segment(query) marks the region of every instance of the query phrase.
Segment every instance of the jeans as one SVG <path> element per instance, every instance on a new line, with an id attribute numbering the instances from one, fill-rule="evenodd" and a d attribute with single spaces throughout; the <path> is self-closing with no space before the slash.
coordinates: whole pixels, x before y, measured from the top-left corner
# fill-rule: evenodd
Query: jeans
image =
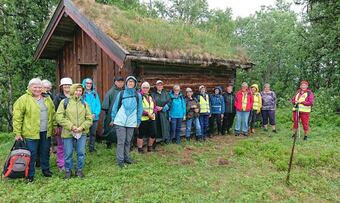
<path id="1" fill-rule="evenodd" d="M 248 121 L 250 112 L 241 111 L 237 111 L 236 114 L 236 118 L 235 133 L 238 134 L 240 133 L 241 127 L 242 125 L 242 133 L 247 134 L 248 134 Z"/>
<path id="2" fill-rule="evenodd" d="M 200 115 L 199 118 L 200 123 L 201 127 L 202 135 L 203 138 L 207 137 L 208 133 L 209 117 L 209 115 Z"/>
<path id="3" fill-rule="evenodd" d="M 180 138 L 181 131 L 182 121 L 184 119 L 180 118 L 171 118 L 171 140 L 175 139 L 176 137 L 176 144 L 180 144 L 181 141 Z"/>
<path id="4" fill-rule="evenodd" d="M 186 138 L 190 138 L 191 132 L 192 123 L 194 123 L 196 131 L 196 137 L 198 138 L 202 138 L 201 127 L 199 120 L 199 118 L 197 117 L 195 118 L 187 119 L 186 122 Z"/>
<path id="5" fill-rule="evenodd" d="M 98 119 L 97 121 L 93 121 L 93 123 L 91 127 L 90 126 L 89 137 L 89 150 L 90 152 L 95 150 L 95 144 L 96 134 L 98 123 Z"/>
<path id="6" fill-rule="evenodd" d="M 86 135 L 82 135 L 79 139 L 71 138 L 63 138 L 64 148 L 64 152 L 65 168 L 66 172 L 70 172 L 72 170 L 73 166 L 73 152 L 74 146 L 76 151 L 77 157 L 77 170 L 79 171 L 83 170 L 85 162 L 85 151 L 86 139 Z"/>
<path id="7" fill-rule="evenodd" d="M 31 139 L 25 139 L 27 146 L 28 149 L 31 153 L 31 160 L 30 162 L 28 176 L 30 177 L 34 177 L 35 173 L 35 165 L 37 156 L 38 148 L 39 146 L 40 158 L 40 162 L 42 171 L 48 171 L 50 170 L 49 159 L 50 161 L 50 156 L 49 151 L 50 153 L 51 138 L 47 137 L 47 133 L 46 131 L 44 132 L 40 132 L 40 139 L 35 140 Z"/>
<path id="8" fill-rule="evenodd" d="M 134 130 L 134 128 L 130 127 L 125 127 L 116 125 L 117 141 L 117 151 L 116 149 L 117 163 L 119 164 L 124 163 L 124 162 L 129 160 L 130 159 L 129 155 L 131 142 L 133 136 Z"/>

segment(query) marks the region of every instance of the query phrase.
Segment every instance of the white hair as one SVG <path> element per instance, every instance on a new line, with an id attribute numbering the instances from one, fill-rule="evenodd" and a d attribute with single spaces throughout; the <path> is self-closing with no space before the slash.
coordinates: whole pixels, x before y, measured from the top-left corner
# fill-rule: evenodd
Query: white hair
<path id="1" fill-rule="evenodd" d="M 241 86 L 244 87 L 248 87 L 248 84 L 245 82 L 243 82 Z"/>
<path id="2" fill-rule="evenodd" d="M 176 88 L 180 89 L 180 85 L 179 84 L 175 84 L 173 87 L 173 89 L 178 89 Z"/>
<path id="3" fill-rule="evenodd" d="M 270 87 L 270 85 L 271 84 L 267 83 L 265 84 L 264 85 L 264 89 L 266 87 Z"/>
<path id="4" fill-rule="evenodd" d="M 31 87 L 33 85 L 42 85 L 42 82 L 40 78 L 34 78 L 30 80 L 28 84 L 28 87 Z"/>
<path id="5" fill-rule="evenodd" d="M 43 80 L 42 81 L 42 85 L 44 86 L 45 85 L 49 87 L 52 87 L 52 84 L 49 80 L 45 79 Z"/>
<path id="6" fill-rule="evenodd" d="M 141 87 L 144 88 L 145 87 L 150 88 L 150 84 L 149 83 L 145 81 L 145 82 L 142 83 Z"/>

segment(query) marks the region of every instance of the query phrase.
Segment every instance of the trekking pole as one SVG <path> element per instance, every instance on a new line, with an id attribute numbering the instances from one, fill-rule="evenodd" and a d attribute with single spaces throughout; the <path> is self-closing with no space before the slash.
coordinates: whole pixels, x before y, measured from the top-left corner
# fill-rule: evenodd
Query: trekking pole
<path id="1" fill-rule="evenodd" d="M 286 179 L 286 183 L 289 184 L 290 173 L 292 165 L 293 155 L 294 155 L 295 145 L 297 137 L 296 133 L 295 133 L 293 141 L 293 144 L 291 152 L 289 164 L 288 171 Z M 298 103 L 296 106 L 297 111 L 296 115 L 296 119 L 298 123 L 298 135 L 300 138 L 300 132 L 299 117 L 299 112 Z"/>

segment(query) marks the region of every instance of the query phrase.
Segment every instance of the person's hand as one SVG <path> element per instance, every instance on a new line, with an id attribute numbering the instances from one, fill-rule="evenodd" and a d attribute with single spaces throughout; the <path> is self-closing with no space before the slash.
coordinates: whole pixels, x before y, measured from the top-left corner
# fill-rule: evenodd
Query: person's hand
<path id="1" fill-rule="evenodd" d="M 60 133 L 60 129 L 57 127 L 55 127 L 54 130 L 54 135 L 56 135 Z"/>
<path id="2" fill-rule="evenodd" d="M 78 127 L 80 128 L 77 128 L 76 132 L 79 133 L 83 131 L 84 129 L 82 127 Z"/>
<path id="3" fill-rule="evenodd" d="M 22 136 L 20 135 L 16 135 L 15 139 L 18 140 L 23 140 Z"/>
<path id="4" fill-rule="evenodd" d="M 209 114 L 209 118 L 213 115 Z"/>
<path id="5" fill-rule="evenodd" d="M 71 131 L 76 132 L 77 132 L 77 128 L 78 129 L 76 126 L 72 126 Z"/>
<path id="6" fill-rule="evenodd" d="M 260 114 L 261 111 L 259 110 L 257 110 L 257 114 Z"/>
<path id="7" fill-rule="evenodd" d="M 184 122 L 186 120 L 186 116 L 184 116 L 183 118 Z"/>
<path id="8" fill-rule="evenodd" d="M 114 121 L 111 121 L 109 125 L 110 127 L 114 127 Z"/>
<path id="9" fill-rule="evenodd" d="M 159 106 L 157 107 L 158 111 L 162 111 L 163 109 L 164 108 Z"/>
<path id="10" fill-rule="evenodd" d="M 137 130 L 139 127 L 139 125 L 137 125 L 136 128 Z"/>
<path id="11" fill-rule="evenodd" d="M 92 116 L 93 120 L 96 116 L 94 113 Z"/>
<path id="12" fill-rule="evenodd" d="M 221 114 L 221 118 L 223 119 L 224 118 L 224 114 Z"/>

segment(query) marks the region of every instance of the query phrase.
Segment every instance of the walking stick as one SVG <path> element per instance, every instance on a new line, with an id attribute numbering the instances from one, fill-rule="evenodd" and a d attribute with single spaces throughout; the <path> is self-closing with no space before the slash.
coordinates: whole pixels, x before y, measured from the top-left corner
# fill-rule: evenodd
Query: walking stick
<path id="1" fill-rule="evenodd" d="M 289 164 L 288 171 L 286 179 L 286 183 L 289 184 L 290 173 L 292 165 L 293 155 L 294 155 L 295 145 L 297 137 L 296 133 L 295 133 L 293 141 L 293 144 L 291 152 Z M 298 123 L 298 135 L 300 138 L 300 131 L 299 116 L 299 108 L 297 103 L 296 107 L 297 111 L 296 115 L 296 119 Z"/>

